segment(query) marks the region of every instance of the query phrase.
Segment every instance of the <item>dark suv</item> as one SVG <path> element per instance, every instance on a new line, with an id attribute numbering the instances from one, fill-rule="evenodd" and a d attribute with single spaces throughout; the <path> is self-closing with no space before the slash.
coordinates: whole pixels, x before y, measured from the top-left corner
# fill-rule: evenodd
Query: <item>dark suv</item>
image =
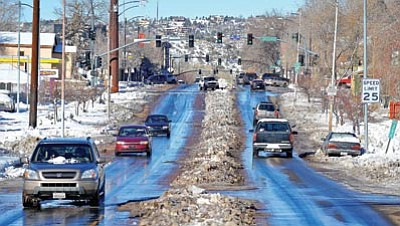
<path id="1" fill-rule="evenodd" d="M 88 138 L 46 138 L 38 142 L 38 143 L 30 158 L 25 157 L 21 158 L 21 162 L 27 165 L 23 177 L 24 181 L 22 197 L 22 202 L 24 207 L 30 207 L 39 206 L 41 200 L 87 200 L 91 206 L 99 206 L 103 201 L 105 193 L 105 181 L 104 166 L 105 160 L 100 155 L 97 148 L 92 139 Z"/>

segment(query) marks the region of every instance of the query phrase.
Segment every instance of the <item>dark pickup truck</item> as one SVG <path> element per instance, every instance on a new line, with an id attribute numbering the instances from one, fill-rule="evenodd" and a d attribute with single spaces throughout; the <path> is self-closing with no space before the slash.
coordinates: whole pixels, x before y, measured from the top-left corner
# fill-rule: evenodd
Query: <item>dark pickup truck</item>
<path id="1" fill-rule="evenodd" d="M 276 153 L 280 153 L 285 152 L 287 157 L 291 158 L 293 155 L 293 146 L 294 136 L 298 132 L 293 131 L 287 119 L 268 118 L 264 119 L 260 119 L 255 126 L 254 130 L 250 130 L 250 132 L 253 132 L 253 155 L 258 156 L 259 152 L 262 151 Z"/>

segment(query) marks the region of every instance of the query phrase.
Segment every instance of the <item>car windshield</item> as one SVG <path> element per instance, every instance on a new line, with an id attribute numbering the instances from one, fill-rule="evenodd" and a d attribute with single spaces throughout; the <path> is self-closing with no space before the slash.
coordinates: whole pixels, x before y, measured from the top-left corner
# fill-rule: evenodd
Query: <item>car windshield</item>
<path id="1" fill-rule="evenodd" d="M 260 110 L 273 111 L 275 110 L 275 108 L 273 104 L 260 104 L 258 109 Z"/>
<path id="2" fill-rule="evenodd" d="M 146 120 L 146 121 L 150 123 L 155 123 L 168 122 L 168 121 L 167 117 L 163 116 L 152 116 L 150 117 Z"/>
<path id="3" fill-rule="evenodd" d="M 135 127 L 122 127 L 119 132 L 118 136 L 125 137 L 139 137 L 146 136 L 146 132 L 145 128 Z"/>
<path id="4" fill-rule="evenodd" d="M 207 81 L 214 81 L 217 80 L 213 77 L 205 77 L 204 80 Z"/>
<path id="5" fill-rule="evenodd" d="M 272 123 L 270 122 L 260 123 L 259 130 L 260 132 L 264 131 L 273 132 L 289 132 L 289 127 L 287 123 L 274 122 Z"/>
<path id="6" fill-rule="evenodd" d="M 91 147 L 87 145 L 75 144 L 43 144 L 38 147 L 34 153 L 32 157 L 32 162 L 37 163 L 65 164 L 84 163 L 92 162 L 94 158 L 91 151 L 90 152 Z"/>

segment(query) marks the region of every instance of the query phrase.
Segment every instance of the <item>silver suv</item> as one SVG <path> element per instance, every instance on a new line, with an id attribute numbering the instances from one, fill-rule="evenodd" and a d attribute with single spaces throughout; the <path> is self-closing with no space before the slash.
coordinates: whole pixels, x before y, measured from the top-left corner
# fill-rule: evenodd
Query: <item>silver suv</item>
<path id="1" fill-rule="evenodd" d="M 252 109 L 254 110 L 253 122 L 253 126 L 255 126 L 257 124 L 258 120 L 265 118 L 280 118 L 279 109 L 275 103 L 271 102 L 261 101 L 263 102 L 258 103 L 256 107 Z"/>
<path id="2" fill-rule="evenodd" d="M 24 207 L 34 207 L 39 206 L 41 200 L 87 200 L 91 206 L 99 206 L 103 201 L 105 193 L 105 181 L 104 166 L 105 160 L 100 155 L 97 148 L 92 139 L 88 138 L 46 138 L 38 142 L 38 143 L 30 158 L 24 157 L 20 159 L 22 163 L 27 164 L 23 177 L 24 181 L 22 197 L 22 202 Z"/>

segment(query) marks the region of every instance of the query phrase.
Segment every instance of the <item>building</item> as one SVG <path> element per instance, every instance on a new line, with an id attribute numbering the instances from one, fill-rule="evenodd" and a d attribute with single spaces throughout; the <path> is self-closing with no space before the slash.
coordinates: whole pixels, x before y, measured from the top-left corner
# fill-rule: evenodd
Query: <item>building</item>
<path id="1" fill-rule="evenodd" d="M 18 32 L 0 32 L 0 64 L 6 64 L 1 67 L 2 70 L 8 70 L 13 72 L 3 73 L 13 77 L 19 73 L 14 72 L 20 70 L 24 76 L 26 73 L 29 77 L 31 71 L 32 47 L 32 32 L 20 32 L 20 37 L 19 41 L 20 45 L 20 65 L 18 68 Z M 57 40 L 55 33 L 40 33 L 39 41 L 40 45 L 39 56 L 40 60 L 39 65 L 41 80 L 49 77 L 57 79 L 60 78 L 61 72 L 61 45 Z M 17 84 L 14 84 L 13 81 L 17 81 L 17 79 L 7 78 L 0 78 L 0 88 L 5 88 L 15 93 Z M 66 78 L 70 78 L 72 65 L 71 61 L 67 60 L 66 69 Z M 74 48 L 72 48 L 70 52 L 74 52 Z M 72 57 L 67 57 L 67 59 L 72 59 Z"/>

